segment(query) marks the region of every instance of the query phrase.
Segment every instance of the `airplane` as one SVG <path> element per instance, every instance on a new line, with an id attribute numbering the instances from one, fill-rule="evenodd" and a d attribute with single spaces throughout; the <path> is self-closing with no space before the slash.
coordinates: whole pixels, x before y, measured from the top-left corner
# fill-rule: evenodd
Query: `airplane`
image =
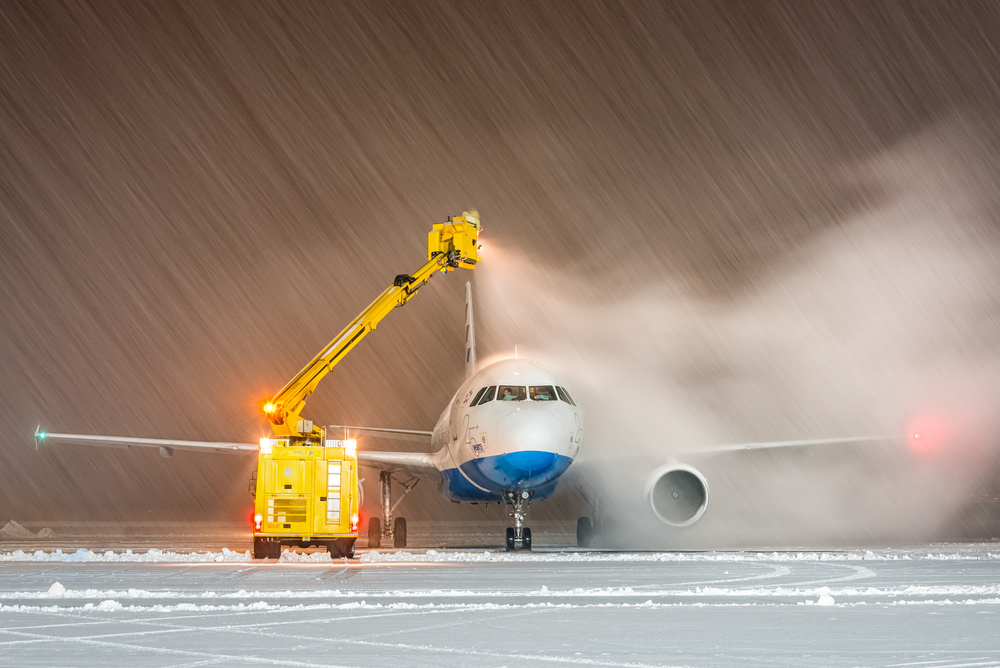
<path id="1" fill-rule="evenodd" d="M 505 549 L 531 549 L 532 533 L 525 523 L 529 503 L 549 497 L 581 449 L 584 434 L 582 412 L 559 375 L 540 363 L 516 357 L 498 360 L 480 368 L 477 364 L 471 284 L 466 283 L 466 306 L 465 379 L 441 414 L 432 431 L 424 431 L 332 425 L 328 429 L 343 429 L 355 433 L 369 433 L 386 437 L 419 437 L 431 446 L 431 452 L 397 452 L 358 450 L 359 465 L 379 469 L 382 518 L 370 518 L 368 537 L 371 548 L 380 546 L 379 529 L 395 538 L 405 533 L 405 518 L 393 520 L 390 505 L 392 473 L 436 479 L 444 495 L 453 502 L 509 504 L 514 526 L 506 528 Z"/>
<path id="2" fill-rule="evenodd" d="M 525 524 L 529 503 L 549 497 L 581 449 L 584 433 L 582 412 L 560 376 L 540 363 L 515 357 L 477 367 L 471 284 L 466 284 L 465 378 L 441 414 L 432 431 L 330 425 L 329 430 L 340 429 L 389 437 L 417 438 L 431 445 L 431 452 L 392 452 L 357 449 L 358 465 L 380 470 L 381 517 L 371 517 L 368 530 L 369 547 L 380 547 L 382 537 L 393 537 L 395 547 L 405 547 L 406 518 L 393 518 L 390 504 L 392 473 L 437 479 L 443 494 L 452 501 L 475 503 L 501 502 L 509 506 L 513 525 L 505 530 L 505 549 L 532 549 L 532 534 Z M 35 439 L 114 447 L 155 447 L 167 458 L 177 449 L 241 453 L 258 451 L 258 444 L 209 442 L 46 433 L 38 429 Z M 412 489 L 413 482 L 406 484 L 403 496 Z"/>
<path id="3" fill-rule="evenodd" d="M 358 465 L 379 470 L 380 517 L 369 518 L 368 545 L 376 549 L 387 536 L 396 548 L 406 547 L 406 518 L 393 516 L 394 510 L 419 479 L 434 479 L 445 498 L 460 503 L 502 503 L 509 507 L 513 526 L 506 528 L 504 545 L 508 551 L 532 548 L 532 533 L 526 522 L 529 504 L 549 498 L 581 452 L 584 436 L 583 410 L 568 389 L 564 376 L 543 364 L 514 356 L 479 367 L 477 361 L 471 285 L 466 283 L 466 311 L 465 378 L 430 431 L 337 425 L 328 425 L 328 430 L 342 429 L 353 434 L 421 441 L 430 447 L 424 452 L 391 452 L 358 448 Z M 699 521 L 707 511 L 710 498 L 708 479 L 698 468 L 672 457 L 668 461 L 648 461 L 621 492 L 639 499 L 647 517 L 660 524 L 682 529 Z M 159 448 L 161 456 L 170 457 L 174 450 L 258 453 L 259 444 L 191 441 L 46 433 L 39 430 L 35 435 L 46 440 L 88 445 Z M 886 435 L 718 445 L 697 450 L 698 455 L 835 446 L 862 446 L 868 443 L 909 441 L 912 450 L 924 449 L 933 430 L 917 423 L 907 437 Z M 577 546 L 589 547 L 604 524 L 598 513 L 608 490 L 598 489 L 594 469 L 616 464 L 614 453 L 598 452 L 592 461 L 581 464 L 570 482 L 589 507 L 589 515 L 577 519 Z M 394 505 L 391 498 L 393 474 L 412 476 Z"/>

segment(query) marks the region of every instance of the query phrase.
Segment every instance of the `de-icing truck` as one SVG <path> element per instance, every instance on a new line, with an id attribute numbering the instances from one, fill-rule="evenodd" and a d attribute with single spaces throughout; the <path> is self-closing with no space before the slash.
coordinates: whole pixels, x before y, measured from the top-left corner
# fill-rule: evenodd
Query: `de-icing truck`
<path id="1" fill-rule="evenodd" d="M 479 258 L 479 221 L 477 212 L 473 211 L 434 226 L 428 237 L 428 261 L 414 273 L 397 275 L 390 286 L 327 345 L 324 349 L 262 408 L 274 431 L 274 438 L 261 438 L 257 469 L 251 481 L 255 502 L 253 553 L 256 558 L 279 557 L 282 545 L 325 546 L 333 557 L 352 556 L 358 535 L 359 507 L 357 441 L 329 439 L 325 431 L 301 416 L 305 401 L 328 372 L 394 308 L 405 305 L 434 274 L 461 267 L 473 269 Z"/>
<path id="2" fill-rule="evenodd" d="M 260 439 L 259 446 L 250 443 L 193 441 L 55 433 L 36 429 L 35 446 L 48 441 L 122 448 L 158 448 L 161 456 L 171 458 L 175 450 L 257 453 L 258 463 L 250 485 L 255 497 L 253 543 L 254 558 L 279 558 L 282 545 L 326 547 L 334 557 L 352 556 L 358 535 L 360 495 L 356 441 L 329 439 L 325 431 L 300 415 L 306 400 L 320 382 L 393 308 L 405 305 L 434 274 L 460 268 L 474 268 L 479 259 L 479 216 L 472 210 L 434 226 L 428 236 L 427 262 L 414 273 L 397 275 L 391 285 L 324 348 L 316 357 L 262 407 L 271 425 L 274 437 Z"/>

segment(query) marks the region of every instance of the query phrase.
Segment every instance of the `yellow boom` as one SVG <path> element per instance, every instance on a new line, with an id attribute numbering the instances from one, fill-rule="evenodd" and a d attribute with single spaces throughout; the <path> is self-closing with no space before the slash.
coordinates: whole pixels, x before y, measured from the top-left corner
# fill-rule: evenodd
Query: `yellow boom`
<path id="1" fill-rule="evenodd" d="M 428 261 L 413 274 L 399 274 L 387 289 L 362 312 L 280 391 L 264 407 L 264 412 L 272 426 L 275 437 L 321 438 L 323 432 L 311 422 L 300 417 L 306 400 L 326 374 L 359 342 L 395 307 L 404 305 L 437 272 L 447 272 L 458 267 L 473 268 L 480 257 L 478 239 L 480 228 L 478 211 L 467 211 L 458 217 L 450 218 L 448 222 L 434 225 L 428 236 Z"/>

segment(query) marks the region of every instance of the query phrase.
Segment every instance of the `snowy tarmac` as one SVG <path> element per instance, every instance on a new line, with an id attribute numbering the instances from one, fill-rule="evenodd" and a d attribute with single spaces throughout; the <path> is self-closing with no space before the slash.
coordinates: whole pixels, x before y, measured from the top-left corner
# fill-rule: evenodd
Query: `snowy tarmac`
<path id="1" fill-rule="evenodd" d="M 359 551 L 359 559 L 332 561 L 326 553 L 284 554 L 280 562 L 252 562 L 247 553 L 232 550 L 172 551 L 13 550 L 0 552 L 0 666 L 218 666 L 256 664 L 286 666 L 481 666 L 581 664 L 600 666 L 902 666 L 923 668 L 1000 665 L 1000 544 L 988 543 L 870 551 L 660 553 L 589 552 L 566 548 L 512 554 L 490 550 Z"/>

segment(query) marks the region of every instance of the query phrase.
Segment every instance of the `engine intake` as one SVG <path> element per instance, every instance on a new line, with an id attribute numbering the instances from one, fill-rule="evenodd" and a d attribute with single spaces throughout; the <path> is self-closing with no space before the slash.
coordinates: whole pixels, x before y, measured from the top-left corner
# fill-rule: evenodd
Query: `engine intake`
<path id="1" fill-rule="evenodd" d="M 648 499 L 654 514 L 667 525 L 681 527 L 690 525 L 699 520 L 708 507 L 709 497 L 709 488 L 706 480 L 700 472 L 690 466 L 674 464 L 666 466 L 656 471 L 651 478 L 652 482 L 649 488 Z"/>

